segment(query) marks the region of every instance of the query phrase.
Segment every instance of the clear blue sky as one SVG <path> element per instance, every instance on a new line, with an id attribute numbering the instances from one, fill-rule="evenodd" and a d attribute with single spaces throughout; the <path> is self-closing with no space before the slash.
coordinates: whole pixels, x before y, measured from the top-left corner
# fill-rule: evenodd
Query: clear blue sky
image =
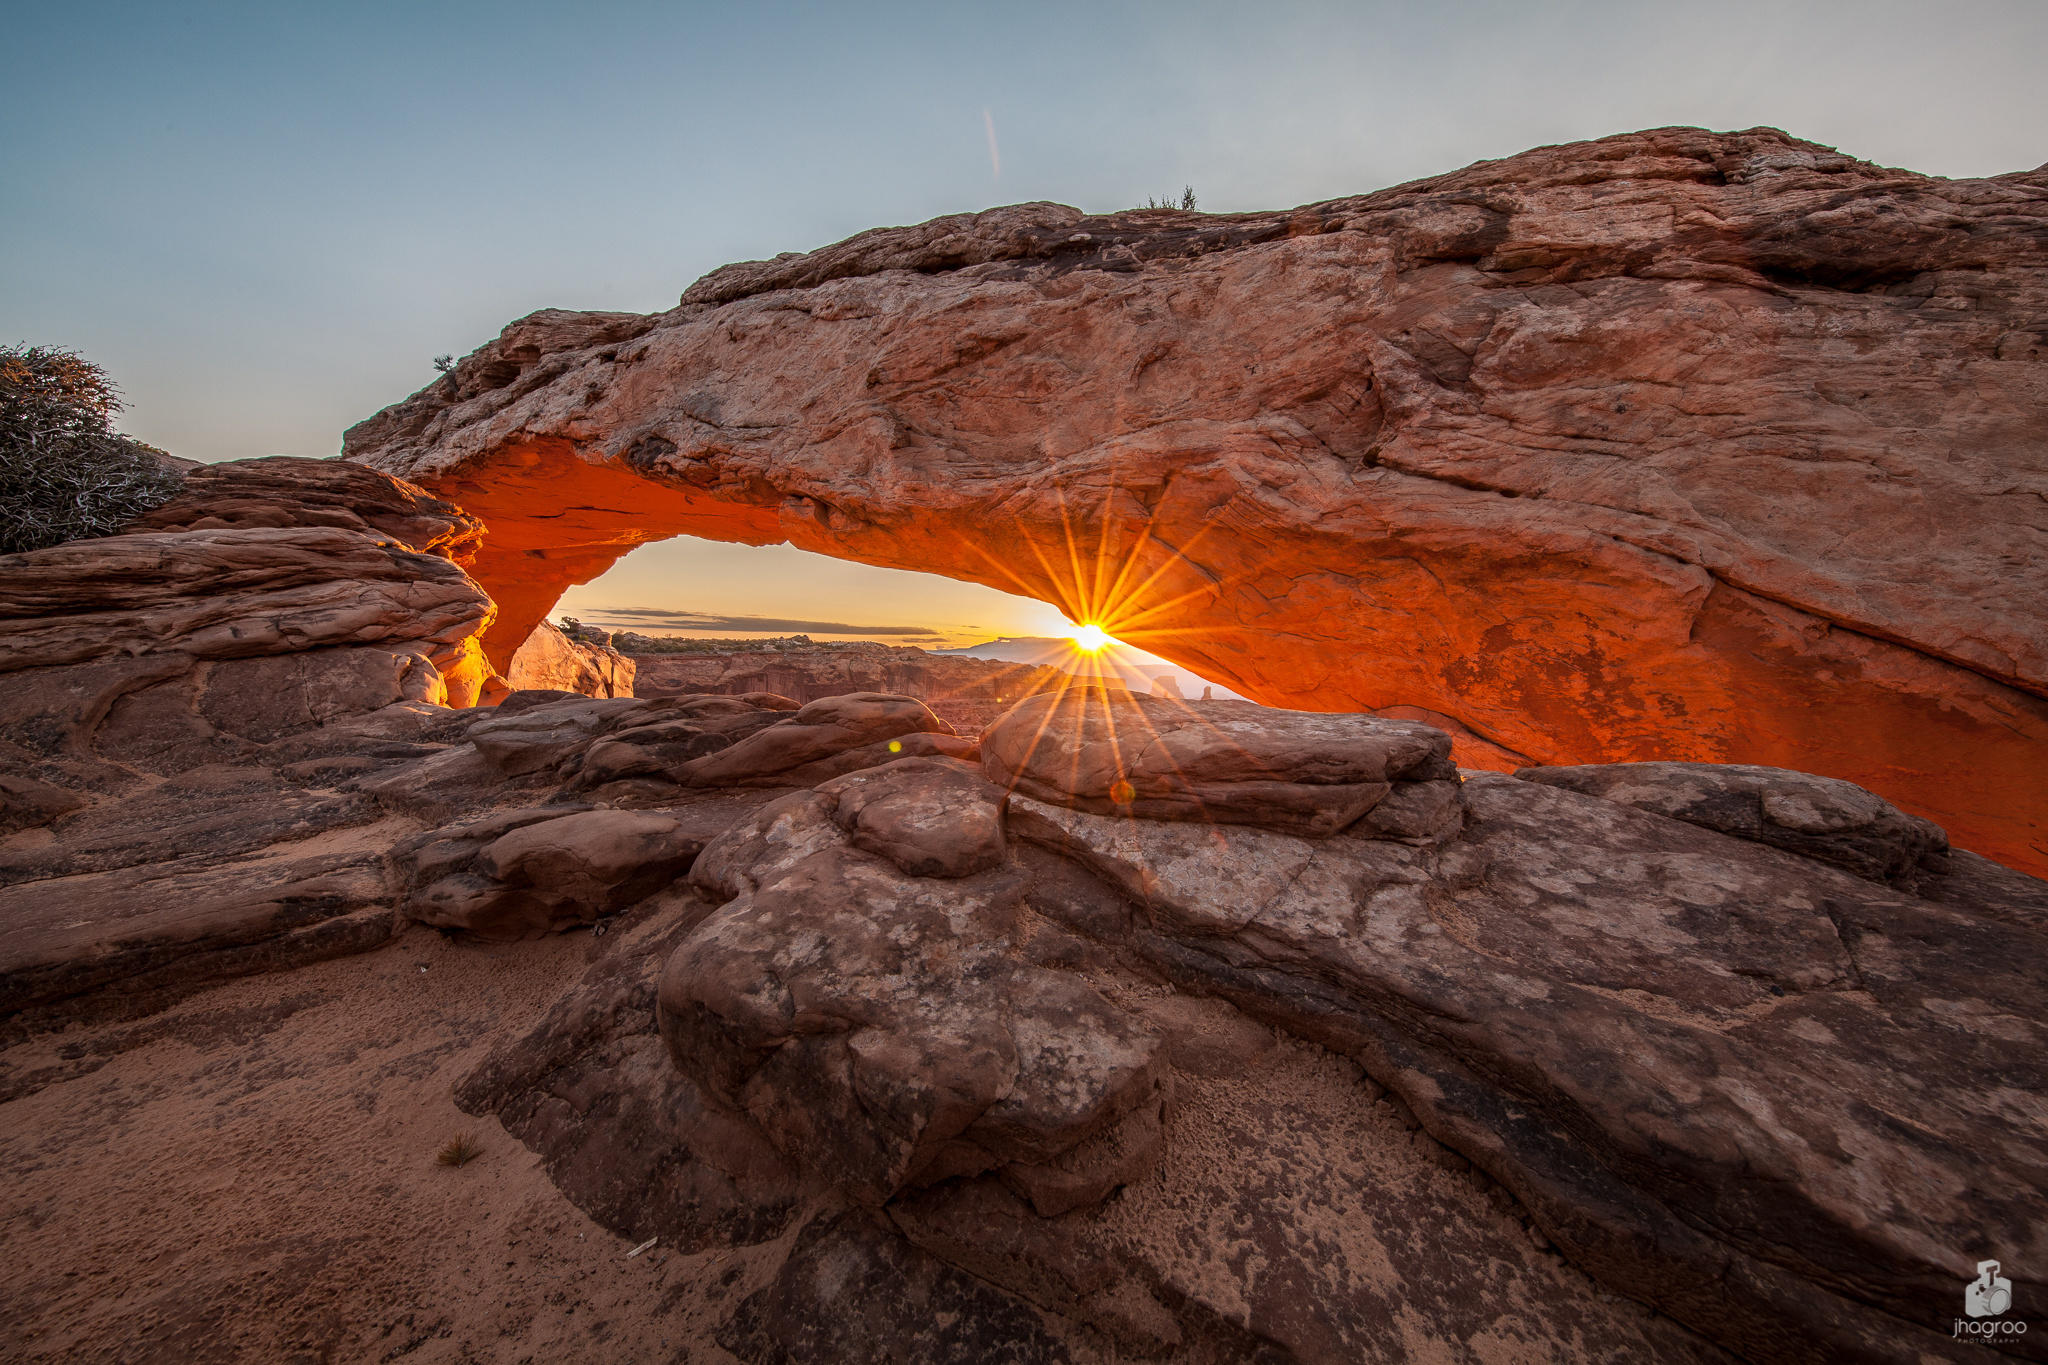
<path id="1" fill-rule="evenodd" d="M 130 397 L 127 431 L 193 459 L 336 452 L 343 428 L 428 382 L 435 353 L 465 353 L 536 307 L 662 310 L 696 277 L 724 262 L 816 247 L 870 226 L 1037 198 L 1106 211 L 1193 183 L 1208 210 L 1271 208 L 1360 192 L 1543 144 L 1681 122 L 1731 129 L 1767 123 L 1881 163 L 1959 177 L 2035 167 L 2048 159 L 2048 2 L 1825 3 L 1146 4 L 293 4 L 95 4 L 12 4 L 0 31 L 6 131 L 0 142 L 0 340 L 72 345 L 108 368 Z M 996 130 L 1002 171 L 992 167 L 984 110 Z"/>

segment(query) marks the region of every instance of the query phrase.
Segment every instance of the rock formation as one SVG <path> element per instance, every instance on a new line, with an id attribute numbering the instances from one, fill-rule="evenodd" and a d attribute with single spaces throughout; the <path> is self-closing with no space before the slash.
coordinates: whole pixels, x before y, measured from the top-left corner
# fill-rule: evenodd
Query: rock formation
<path id="1" fill-rule="evenodd" d="M 1659 763 L 1460 773 L 1448 734 L 1419 720 L 1180 702 L 1083 684 L 1021 700 L 976 736 L 900 694 L 604 696 L 525 688 L 492 705 L 445 706 L 490 607 L 456 563 L 476 523 L 387 476 L 347 465 L 224 467 L 144 529 L 6 560 L 5 832 L 0 832 L 0 1038 L 146 1013 L 214 981 L 375 948 L 415 925 L 500 943 L 585 928 L 605 945 L 539 1021 L 510 1018 L 457 1097 L 532 1145 L 565 1195 L 622 1237 L 748 1254 L 753 1276 L 729 1301 L 706 1278 L 690 1308 L 724 1350 L 748 1363 L 826 1357 L 1315 1362 L 1407 1358 L 1446 1342 L 1505 1336 L 1552 1355 L 1611 1360 L 1966 1360 L 1946 1326 L 1976 1259 L 2002 1258 L 2029 1302 L 2048 1257 L 2048 1074 L 2037 1005 L 2048 976 L 2048 886 L 1949 845 L 1944 830 L 1844 781 L 1756 766 Z M 7 1093 L 33 1092 L 78 1059 L 0 1072 Z"/>
<path id="2" fill-rule="evenodd" d="M 0 1102 L 89 1075 L 200 987 L 414 938 L 496 959 L 588 939 L 547 1010 L 508 1011 L 490 990 L 439 1019 L 496 1040 L 454 1096 L 530 1146 L 559 1190 L 608 1231 L 706 1261 L 646 1304 L 738 1360 L 1329 1362 L 1470 1355 L 1611 1361 L 1968 1361 L 1985 1349 L 1950 1329 L 1977 1261 L 2002 1260 L 2023 1306 L 2048 1293 L 2048 885 L 1950 841 L 2041 864 L 2040 313 L 2047 179 L 1942 182 L 1866 167 L 1776 134 L 1668 131 L 1540 152 L 1377 195 L 1268 217 L 1005 209 L 715 273 L 662 318 L 543 313 L 351 437 L 361 462 L 263 460 L 189 470 L 180 493 L 121 534 L 0 558 Z M 631 697 L 609 658 L 542 634 L 509 688 L 496 676 L 560 592 L 639 539 L 687 531 L 799 544 L 1026 589 L 1303 712 L 1178 700 L 1063 680 L 970 727 L 882 686 L 787 697 L 723 662 L 711 687 Z M 13 1179 L 129 1101 L 110 1082 Z M 365 1062 L 388 1086 L 421 1050 Z"/>
<path id="3" fill-rule="evenodd" d="M 2041 548 L 2048 377 L 2039 319 L 2048 296 L 2048 172 L 1955 182 L 1875 167 L 1778 133 L 1667 129 L 1530 152 L 1377 193 L 1273 214 L 1084 213 L 1037 203 L 867 233 L 820 251 L 714 271 L 659 316 L 546 311 L 519 321 L 428 389 L 350 430 L 346 454 L 454 498 L 491 528 L 473 569 L 502 610 L 487 646 L 501 664 L 569 584 L 590 580 L 634 544 L 678 534 L 796 546 L 889 566 L 945 572 L 1040 598 L 1269 704 L 1319 709 L 1423 708 L 1469 726 L 1502 764 L 1667 760 L 1760 763 L 1843 777 L 1945 827 L 1964 846 L 2037 871 L 2048 867 L 2048 560 Z"/>
<path id="4" fill-rule="evenodd" d="M 571 638 L 554 625 L 544 621 L 531 632 L 524 643 L 515 651 L 503 676 L 511 690 L 550 690 L 574 692 L 597 697 L 630 697 L 636 694 L 636 662 L 612 647 Z"/>
<path id="5" fill-rule="evenodd" d="M 1402 1356 L 1372 1284 L 1329 1277 L 1396 1244 L 1387 1219 L 1428 1217 L 1427 1237 L 1455 1246 L 1467 1223 L 1385 1209 L 1365 1218 L 1380 1251 L 1295 1243 L 1293 1204 L 1273 1185 L 1235 1195 L 1230 1218 L 1253 1223 L 1262 1268 L 1220 1274 L 1188 1248 L 1229 1236 L 1193 1233 L 1150 1194 L 1196 1165 L 1226 1185 L 1298 1148 L 1302 1134 L 1254 1126 L 1227 1135 L 1229 1155 L 1177 1147 L 1201 1127 L 1178 1097 L 1274 1046 L 1253 1021 L 1362 1067 L 1367 1107 L 1383 1086 L 1433 1160 L 1604 1284 L 1748 1360 L 1967 1360 L 1947 1328 L 1976 1258 L 2048 1259 L 2048 1133 L 2030 1099 L 2048 1092 L 2033 1001 L 2048 973 L 2048 886 L 1946 848 L 1940 831 L 1849 785 L 1778 770 L 1652 764 L 1466 778 L 1441 766 L 1450 737 L 1410 722 L 1075 692 L 1021 703 L 984 737 L 979 766 L 944 757 L 896 759 L 757 806 L 706 843 L 683 887 L 647 904 L 634 948 L 573 989 L 530 1036 L 504 1044 L 461 1092 L 535 1143 L 570 1194 L 624 1235 L 688 1246 L 773 1239 L 805 1222 L 780 1278 L 745 1302 L 719 1340 L 754 1361 L 864 1309 L 807 1266 L 818 1238 L 885 1298 L 964 1270 L 986 1287 L 940 1293 L 958 1331 L 1013 1350 L 1041 1338 L 1169 1359 L 1357 1360 Z M 1582 1354 L 1710 1359 L 1705 1343 L 1679 1335 L 1617 1349 L 1606 1334 L 1644 1330 L 1591 1310 Z M 1408 1280 L 1400 1302 L 1442 1334 L 1461 1310 Z M 651 1197 L 622 1200 L 618 1172 L 642 1172 Z M 556 1095 L 605 1095 L 572 1115 Z"/>
<path id="6" fill-rule="evenodd" d="M 123 533 L 0 559 L 0 836 L 0 1012 L 40 1009 L 88 993 L 143 1006 L 204 981 L 375 946 L 404 925 L 391 905 L 381 864 L 396 829 L 351 782 L 379 764 L 427 753 L 441 734 L 446 703 L 471 704 L 489 676 L 478 642 L 492 604 L 460 568 L 481 533 L 476 519 L 389 476 L 341 462 L 278 458 L 192 468 L 178 494 Z"/>

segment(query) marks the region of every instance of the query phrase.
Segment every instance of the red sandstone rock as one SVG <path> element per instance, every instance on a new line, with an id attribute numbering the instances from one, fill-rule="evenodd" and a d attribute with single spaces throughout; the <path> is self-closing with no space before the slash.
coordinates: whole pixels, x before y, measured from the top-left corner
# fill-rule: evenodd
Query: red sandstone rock
<path id="1" fill-rule="evenodd" d="M 797 546 L 890 566 L 941 571 L 1036 596 L 1268 703 L 1308 709 L 1421 708 L 1453 718 L 1494 746 L 1497 765 L 1660 759 L 1779 765 L 1854 780 L 2015 866 L 2048 869 L 2048 561 L 2039 547 L 2048 399 L 2037 320 L 2048 297 L 2048 172 L 1953 182 L 1868 165 L 1778 133 L 1667 129 L 1536 151 L 1369 195 L 1271 214 L 1128 213 L 1097 217 L 1041 203 L 869 233 L 815 253 L 719 270 L 658 317 L 544 312 L 514 324 L 445 379 L 348 433 L 347 454 L 454 498 L 492 528 L 474 568 L 504 614 L 489 646 L 501 663 L 569 584 L 589 580 L 635 544 L 676 534 Z"/>
<path id="2" fill-rule="evenodd" d="M 1456 826 L 1458 775 L 1449 761 L 1450 736 L 1414 721 L 1271 710 L 1246 703 L 1209 703 L 1197 709 L 1183 702 L 1079 687 L 1022 701 L 989 727 L 983 738 L 982 764 L 990 779 L 1006 789 L 1096 813 L 1267 827 L 1305 834 L 1331 834 L 1366 817 L 1368 826 L 1408 837 L 1429 837 Z"/>
<path id="3" fill-rule="evenodd" d="M 946 747 L 933 747 L 932 741 L 955 740 L 950 727 L 916 699 L 877 693 L 853 693 L 815 701 L 728 746 L 673 768 L 673 778 L 692 787 L 747 785 L 804 785 L 899 756 L 909 757 L 948 753 Z M 973 748 L 972 741 L 958 741 L 956 757 Z M 850 768 L 833 763 L 843 756 L 857 760 Z"/>
<path id="4" fill-rule="evenodd" d="M 460 565 L 468 563 L 480 544 L 483 528 L 474 516 L 403 481 L 381 476 L 345 461 L 278 456 L 190 466 L 178 495 L 130 524 L 129 532 L 149 531 L 331 527 L 388 539 L 404 549 L 443 556 Z"/>
<path id="5" fill-rule="evenodd" d="M 964 770 L 913 761 L 774 802 L 714 841 L 693 881 L 732 898 L 677 944 L 662 973 L 657 1003 L 662 1033 L 680 1070 L 708 1094 L 751 1117 L 792 1165 L 876 1205 L 909 1186 L 995 1170 L 1047 1216 L 1097 1202 L 1156 1159 L 1166 1087 L 1156 1034 L 1077 977 L 1017 960 L 1024 877 L 979 853 L 1001 795 Z M 958 780 L 985 793 L 950 803 L 958 827 L 945 838 L 943 808 L 923 811 L 910 821 L 864 818 L 929 802 L 936 785 Z M 748 876 L 736 884 L 714 872 L 744 863 Z"/>
<path id="6" fill-rule="evenodd" d="M 1732 835 L 1786 849 L 1870 879 L 1910 884 L 1931 873 L 1947 872 L 1947 835 L 1930 822 L 1906 815 L 1869 792 L 1845 782 L 1776 769 L 1733 765 L 1641 764 L 1523 769 L 1517 777 L 1616 801 Z"/>
<path id="7" fill-rule="evenodd" d="M 279 458 L 191 468 L 178 495 L 122 533 L 0 559 L 0 966 L 0 1013 L 149 1008 L 211 980 L 374 947 L 405 924 L 388 897 L 380 860 L 402 833 L 354 783 L 437 750 L 447 701 L 473 701 L 487 674 L 478 641 L 492 604 L 451 558 L 473 551 L 480 525 L 461 511 L 385 474 L 340 462 Z"/>
<path id="8" fill-rule="evenodd" d="M 1013 798 L 1009 835 L 1076 859 L 1138 906 L 1122 933 L 1185 988 L 1202 988 L 1355 1057 L 1413 1107 L 1427 1130 L 1512 1190 L 1575 1264 L 1755 1358 L 1837 1358 L 1948 1358 L 1953 1276 L 1969 1266 L 1961 1245 L 2047 1246 L 2037 1213 L 2018 1211 L 2003 1190 L 2034 1185 L 2046 1146 L 2039 1122 L 1991 1096 L 2039 1090 L 2016 1033 L 1993 1041 L 1960 1015 L 2017 1021 L 2042 972 L 2042 937 L 1966 907 L 1942 908 L 1806 858 L 1580 793 L 1484 774 L 1465 783 L 1469 820 L 1460 836 L 1429 850 L 1347 834 L 1316 841 L 1260 830 L 1115 819 Z M 1033 907 L 1077 923 L 1108 924 L 1084 883 L 1069 891 L 1042 876 Z M 1813 795 L 1788 779 L 1774 789 L 1791 802 Z M 1769 1339 L 1795 1321 L 1799 1347 Z"/>
<path id="9" fill-rule="evenodd" d="M 649 906 L 634 970 L 587 983 L 465 1091 L 527 1132 L 577 1200 L 619 1226 L 697 1246 L 719 1225 L 763 1241 L 789 1225 L 791 1185 L 817 1181 L 870 1206 L 938 1261 L 1146 1356 L 1203 1360 L 1214 1312 L 1305 1360 L 1391 1357 L 1390 1298 L 1445 1332 L 1471 1309 L 1486 1231 L 1397 1185 L 1314 1177 L 1381 1084 L 1397 1098 L 1414 1151 L 1607 1285 L 1755 1360 L 1963 1360 L 1946 1327 L 1975 1257 L 2043 1258 L 2040 1026 L 2028 1012 L 2045 970 L 2039 882 L 1986 887 L 1982 866 L 1941 856 L 1939 833 L 1856 788 L 1791 772 L 1656 765 L 1465 781 L 1455 823 L 1426 839 L 1387 836 L 1364 820 L 1318 838 L 1230 823 L 1090 811 L 1003 793 L 963 766 L 914 759 L 777 798 L 711 838 L 688 876 L 720 909 L 675 890 Z M 1127 711 L 1224 716 L 1207 737 L 1166 723 L 1124 730 L 1137 756 L 1171 742 L 1193 776 L 1329 786 L 1429 770 L 1447 740 L 1409 722 L 1136 702 Z M 1336 1112 L 1308 1115 L 1301 1088 L 1247 1097 L 1222 1121 L 1174 1107 L 1188 1079 L 1264 1074 L 1301 1062 L 1210 997 L 1363 1066 Z M 1453 1258 L 1457 1284 L 1416 1287 L 1328 1254 L 1364 1218 L 1382 1252 L 1412 1238 Z M 1048 771 L 1083 791 L 1109 780 L 1098 729 L 1026 702 Z M 677 1073 L 648 1067 L 646 953 L 667 955 L 652 1002 Z M 811 1330 L 825 1311 L 793 1255 L 784 1307 Z M 1015 1341 L 1004 1300 L 958 1311 Z M 660 1190 L 658 1214 L 621 1197 L 621 1182 L 647 1178 Z M 1711 1349 L 1679 1336 L 1648 1355 L 1710 1358 Z M 464 846 L 528 834 L 485 821 Z M 1272 1241 L 1271 1258 L 1251 1269 L 1231 1248 Z M 1517 1304 L 1518 1322 L 1549 1321 L 1542 1306 Z"/>
<path id="10" fill-rule="evenodd" d="M 557 690 L 599 697 L 634 697 L 636 666 L 632 659 L 611 648 L 571 639 L 551 623 L 541 622 L 514 654 L 503 676 L 507 685 L 516 690 Z"/>
<path id="11" fill-rule="evenodd" d="M 408 871 L 407 912 L 419 922 L 463 929 L 487 939 L 515 940 L 592 922 L 647 897 L 687 871 L 705 843 L 678 818 L 658 812 L 540 808 L 504 812 L 454 828 L 431 831 L 408 843 L 397 855 Z"/>
<path id="12" fill-rule="evenodd" d="M 716 693 L 740 695 L 758 691 L 772 692 L 803 702 L 855 692 L 881 692 L 916 697 L 947 718 L 979 706 L 995 710 L 1020 698 L 1066 685 L 1069 676 L 1057 668 L 934 654 L 919 648 L 866 643 L 701 653 L 635 652 L 634 636 L 614 639 L 633 659 L 636 668 L 635 693 L 644 696 Z"/>
<path id="13" fill-rule="evenodd" d="M 962 877 L 997 867 L 1006 859 L 1001 822 L 1004 792 L 986 781 L 973 766 L 947 759 L 909 758 L 852 773 L 820 784 L 816 793 L 833 800 L 832 817 L 855 848 L 886 858 L 907 875 L 921 877 Z"/>

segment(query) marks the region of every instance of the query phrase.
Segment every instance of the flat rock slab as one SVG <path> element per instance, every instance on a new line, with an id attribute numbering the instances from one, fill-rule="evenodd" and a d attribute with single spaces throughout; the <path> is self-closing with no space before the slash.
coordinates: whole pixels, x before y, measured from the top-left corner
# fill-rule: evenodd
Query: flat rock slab
<path id="1" fill-rule="evenodd" d="M 1141 907 L 1127 939 L 1177 979 L 1351 1053 L 1413 1106 L 1429 1130 L 1513 1190 L 1576 1263 L 1751 1355 L 1800 1358 L 1781 1338 L 1788 1322 L 1823 1349 L 1883 1359 L 1947 1353 L 1957 1291 L 1982 1256 L 2048 1264 L 2048 1133 L 2036 1098 L 2048 1092 L 2037 1003 L 2048 974 L 2048 940 L 2009 925 L 1899 895 L 1824 865 L 1605 801 L 1489 774 L 1465 783 L 1468 823 L 1462 838 L 1433 850 L 1346 836 L 1324 840 L 1108 818 L 1015 798 L 1010 833 L 1077 860 Z M 1113 918 L 1060 906 L 1054 896 L 1035 903 L 1102 929 Z"/>
<path id="2" fill-rule="evenodd" d="M 1469 1357 L 1592 1362 L 1725 1365 L 1730 1357 L 1667 1317 L 1603 1290 L 1533 1239 L 1505 1193 L 1410 1125 L 1414 1120 L 1346 1059 L 1252 1025 L 1219 1000 L 1165 994 L 1150 1001 L 1162 1013 L 1202 1017 L 1214 1026 L 1193 1069 L 1176 1064 L 1176 1105 L 1166 1133 L 1171 1160 L 1097 1210 L 1045 1219 L 995 1181 L 983 1180 L 918 1193 L 889 1206 L 891 1220 L 919 1247 L 1105 1337 L 1121 1358 L 1182 1361 L 1387 1362 Z M 1215 1031 L 1255 1037 L 1221 1065 Z"/>
<path id="3" fill-rule="evenodd" d="M 1908 884 L 1946 870 L 1947 834 L 1932 822 L 1908 815 L 1872 793 L 1847 782 L 1781 769 L 1746 765 L 1650 762 L 1520 769 L 1516 777 L 1616 801 L 1733 836 L 1779 847 L 1873 880 Z"/>
<path id="4" fill-rule="evenodd" d="M 0 886 L 126 867 L 149 866 L 168 871 L 182 860 L 222 858 L 376 821 L 381 813 L 371 803 L 349 793 L 287 786 L 271 770 L 221 765 L 176 779 L 155 789 L 100 804 L 63 820 L 48 840 L 20 840 L 0 854 Z"/>
<path id="5" fill-rule="evenodd" d="M 1427 837 L 1456 825 L 1456 787 L 1449 734 L 1421 723 L 1359 715 L 1279 711 L 1243 703 L 1188 705 L 1079 685 L 1025 700 L 991 724 L 983 736 L 982 765 L 991 780 L 1008 790 L 1088 811 L 1150 819 L 1251 825 L 1313 835 L 1334 833 L 1364 818 L 1384 833 Z"/>
<path id="6" fill-rule="evenodd" d="M 403 928 L 406 919 L 391 906 L 384 871 L 384 852 L 404 828 L 388 823 L 359 825 L 225 859 L 141 866 L 46 879 L 0 889 L 0 1014 L 53 1009 L 91 991 L 106 996 L 80 1012 L 139 1009 L 221 979 L 373 948 Z"/>

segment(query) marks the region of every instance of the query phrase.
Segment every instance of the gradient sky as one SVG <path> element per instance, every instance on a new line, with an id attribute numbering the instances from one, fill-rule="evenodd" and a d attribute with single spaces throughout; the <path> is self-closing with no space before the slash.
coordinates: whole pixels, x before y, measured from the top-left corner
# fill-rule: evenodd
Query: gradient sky
<path id="1" fill-rule="evenodd" d="M 109 369 L 131 400 L 125 430 L 193 459 L 337 452 L 342 429 L 431 381 L 433 355 L 471 351 L 513 318 L 542 307 L 657 310 L 718 264 L 817 247 L 869 227 L 1038 198 L 1109 211 L 1193 184 L 1206 210 L 1269 209 L 1365 191 L 1545 144 L 1675 123 L 1737 129 L 1766 123 L 1880 163 L 1956 177 L 2032 168 L 2048 157 L 2048 2 L 1831 3 L 1129 4 L 525 4 L 88 4 L 12 6 L 0 50 L 8 129 L 0 144 L 0 340 L 73 346 Z M 645 548 L 564 606 L 657 608 L 934 627 L 945 633 L 1042 633 L 1058 614 L 970 586 L 768 549 L 671 544 Z"/>

